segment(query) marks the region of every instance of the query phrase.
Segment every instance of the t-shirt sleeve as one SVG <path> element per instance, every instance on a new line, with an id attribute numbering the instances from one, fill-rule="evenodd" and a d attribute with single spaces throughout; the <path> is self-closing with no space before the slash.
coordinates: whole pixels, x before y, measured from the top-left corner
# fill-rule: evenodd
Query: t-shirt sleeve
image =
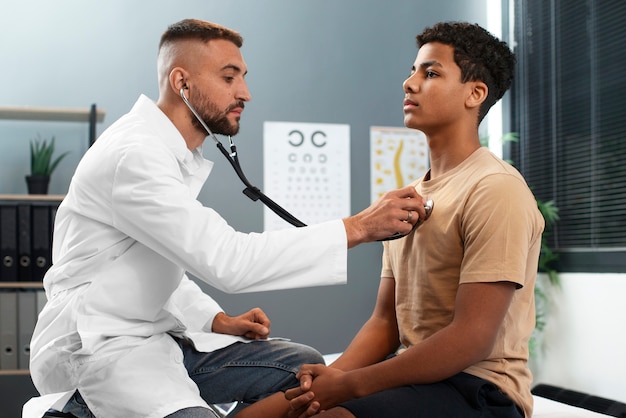
<path id="1" fill-rule="evenodd" d="M 528 255 L 533 245 L 541 234 L 536 201 L 524 181 L 510 174 L 495 174 L 486 177 L 477 184 L 475 189 L 466 203 L 461 225 L 465 251 L 461 267 L 460 283 L 509 281 L 515 283 L 520 287 L 524 286 Z"/>

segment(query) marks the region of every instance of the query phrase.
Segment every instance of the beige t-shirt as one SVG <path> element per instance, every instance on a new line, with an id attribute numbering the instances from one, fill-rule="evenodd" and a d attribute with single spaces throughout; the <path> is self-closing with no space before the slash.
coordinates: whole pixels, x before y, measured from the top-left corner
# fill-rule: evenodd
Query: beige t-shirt
<path id="1" fill-rule="evenodd" d="M 382 277 L 394 277 L 396 282 L 396 311 L 401 341 L 406 347 L 413 346 L 449 324 L 453 317 L 458 286 L 462 283 L 507 281 L 516 283 L 518 287 L 490 355 L 482 361 L 467 368 L 466 372 L 494 383 L 523 409 L 527 417 L 532 415 L 531 373 L 527 366 L 528 354 L 528 342 L 535 325 L 534 287 L 544 222 L 535 200 L 523 178 L 516 169 L 493 155 L 485 148 L 480 148 L 456 168 L 433 180 L 418 180 L 414 184 L 419 194 L 434 201 L 434 209 L 430 218 L 406 238 L 387 242 L 384 247 Z"/>

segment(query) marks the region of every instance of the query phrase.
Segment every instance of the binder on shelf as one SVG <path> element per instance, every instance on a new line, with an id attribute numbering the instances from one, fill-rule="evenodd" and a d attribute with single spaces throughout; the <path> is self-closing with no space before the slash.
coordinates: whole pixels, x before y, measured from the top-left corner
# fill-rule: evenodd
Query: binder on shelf
<path id="1" fill-rule="evenodd" d="M 0 369 L 7 370 L 14 370 L 18 368 L 17 339 L 17 293 L 13 290 L 0 290 Z"/>
<path id="2" fill-rule="evenodd" d="M 36 323 L 37 300 L 35 291 L 30 290 L 17 291 L 18 318 L 17 320 L 18 336 L 17 340 L 18 352 L 18 369 L 28 369 L 30 357 L 30 343 Z"/>
<path id="3" fill-rule="evenodd" d="M 41 289 L 37 289 L 36 292 L 37 296 L 36 297 L 37 301 L 36 314 L 38 318 L 39 312 L 40 314 L 43 309 L 43 308 L 47 302 L 47 298 L 45 292 L 45 290 Z"/>
<path id="4" fill-rule="evenodd" d="M 61 202 L 59 201 L 51 205 L 49 213 L 50 217 L 50 243 L 49 241 L 50 249 L 50 264 L 52 264 L 52 247 L 54 232 L 54 228 L 56 216 L 58 209 L 59 206 Z"/>
<path id="5" fill-rule="evenodd" d="M 54 230 L 54 226 L 56 215 L 60 202 L 57 202 L 57 203 L 50 206 L 50 239 L 52 243 L 52 239 Z"/>
<path id="6" fill-rule="evenodd" d="M 41 281 L 51 264 L 51 254 L 50 213 L 51 205 L 45 204 L 33 203 L 31 210 L 32 221 L 31 250 L 32 275 L 30 280 L 35 281 Z"/>
<path id="7" fill-rule="evenodd" d="M 28 203 L 22 202 L 17 205 L 17 216 L 18 220 L 17 225 L 18 238 L 17 242 L 18 252 L 18 281 L 32 281 L 31 240 L 31 205 Z"/>
<path id="8" fill-rule="evenodd" d="M 10 282 L 11 281 L 17 281 L 18 273 L 17 236 L 17 207 L 12 203 L 0 203 L 0 281 Z"/>

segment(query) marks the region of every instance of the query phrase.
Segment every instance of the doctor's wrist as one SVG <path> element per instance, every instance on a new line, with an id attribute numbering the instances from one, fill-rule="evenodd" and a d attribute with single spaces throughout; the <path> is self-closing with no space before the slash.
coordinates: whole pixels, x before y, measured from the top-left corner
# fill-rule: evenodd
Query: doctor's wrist
<path id="1" fill-rule="evenodd" d="M 356 217 L 357 216 L 351 216 L 353 217 L 344 218 L 343 221 L 347 239 L 347 247 L 351 248 L 362 243 L 369 242 L 367 241 L 368 233 L 362 226 Z"/>

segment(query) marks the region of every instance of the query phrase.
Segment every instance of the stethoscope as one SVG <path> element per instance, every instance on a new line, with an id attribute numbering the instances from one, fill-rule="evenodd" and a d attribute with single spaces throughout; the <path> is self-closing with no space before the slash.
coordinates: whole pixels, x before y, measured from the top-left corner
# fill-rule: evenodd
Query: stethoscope
<path id="1" fill-rule="evenodd" d="M 242 192 L 253 201 L 260 200 L 270 209 L 284 220 L 296 227 L 303 227 L 307 225 L 298 219 L 263 193 L 259 188 L 251 184 L 246 177 L 240 165 L 235 144 L 231 136 L 229 134 L 230 153 L 226 150 L 221 142 L 217 138 L 185 96 L 184 87 L 180 89 L 180 95 L 187 106 L 209 135 L 214 141 L 220 151 L 227 159 L 240 179 L 246 187 Z"/>
<path id="2" fill-rule="evenodd" d="M 188 100 L 184 94 L 185 86 L 180 91 L 181 98 L 196 118 L 216 144 L 217 147 L 229 162 L 240 179 L 246 187 L 242 192 L 253 201 L 260 200 L 271 210 L 284 220 L 296 227 L 303 227 L 307 225 L 298 219 L 263 193 L 260 189 L 250 183 L 243 172 L 239 162 L 236 147 L 231 136 L 229 134 L 230 154 L 224 147 Z M 406 234 L 397 233 L 389 237 L 379 240 L 380 241 L 392 240 L 404 237 L 414 231 L 425 219 L 419 219 L 414 225 L 410 232 Z M 425 206 L 426 212 L 426 220 L 430 216 L 433 206 L 432 200 L 428 200 Z"/>

